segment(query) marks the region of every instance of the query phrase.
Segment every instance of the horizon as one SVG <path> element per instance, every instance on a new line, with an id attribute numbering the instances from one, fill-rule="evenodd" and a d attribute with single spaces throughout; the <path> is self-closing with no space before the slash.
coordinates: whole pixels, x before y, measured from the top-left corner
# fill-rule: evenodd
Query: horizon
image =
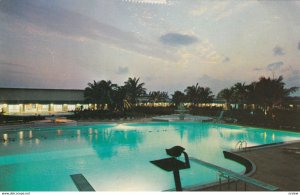
<path id="1" fill-rule="evenodd" d="M 41 0 L 0 0 L 0 87 L 11 88 L 77 89 L 84 89 L 90 81 L 110 80 L 119 85 L 123 85 L 128 77 L 140 77 L 140 82 L 144 82 L 147 92 L 154 91 L 167 91 L 170 96 L 175 90 L 184 91 L 185 87 L 197 84 L 203 87 L 209 87 L 215 96 L 221 90 L 229 87 L 238 82 L 249 84 L 254 81 L 258 81 L 259 77 L 278 77 L 282 75 L 287 87 L 300 87 L 300 68 L 299 64 L 300 54 L 300 1 L 295 1 L 213 1 L 143 0 L 115 0 L 111 1 L 55 0 L 51 1 Z M 290 96 L 300 96 L 299 90 Z"/>

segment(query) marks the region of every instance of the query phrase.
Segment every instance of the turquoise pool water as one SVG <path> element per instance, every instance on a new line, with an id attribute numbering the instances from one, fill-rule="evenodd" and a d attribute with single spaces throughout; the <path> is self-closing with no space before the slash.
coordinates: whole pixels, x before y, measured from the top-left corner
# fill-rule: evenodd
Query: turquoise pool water
<path id="1" fill-rule="evenodd" d="M 268 130 L 256 128 L 233 126 L 221 124 L 190 122 L 155 122 L 142 124 L 107 124 L 88 126 L 61 127 L 42 129 L 22 129 L 24 138 L 20 139 L 20 130 L 8 133 L 9 142 L 1 142 L 0 153 L 0 191 L 78 191 L 70 177 L 71 174 L 82 173 L 97 191 L 161 191 L 175 188 L 172 173 L 164 171 L 152 165 L 149 161 L 167 157 L 165 149 L 177 145 L 184 147 L 189 155 L 208 162 L 239 172 L 244 172 L 244 167 L 223 157 L 222 151 L 234 149 L 239 140 L 247 140 L 249 146 L 296 140 L 300 140 L 300 134 L 296 133 Z M 218 179 L 216 172 L 191 162 L 191 168 L 180 171 L 182 186 L 186 187 L 213 182 Z M 4 132 L 0 132 L 1 139 Z"/>

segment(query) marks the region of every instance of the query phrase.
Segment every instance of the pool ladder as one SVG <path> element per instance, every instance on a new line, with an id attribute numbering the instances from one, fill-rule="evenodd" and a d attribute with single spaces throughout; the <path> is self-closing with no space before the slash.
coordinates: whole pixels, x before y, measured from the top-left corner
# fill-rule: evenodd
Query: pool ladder
<path id="1" fill-rule="evenodd" d="M 236 149 L 238 149 L 240 151 L 246 151 L 247 147 L 247 141 L 245 140 L 239 140 L 236 145 L 235 148 Z"/>

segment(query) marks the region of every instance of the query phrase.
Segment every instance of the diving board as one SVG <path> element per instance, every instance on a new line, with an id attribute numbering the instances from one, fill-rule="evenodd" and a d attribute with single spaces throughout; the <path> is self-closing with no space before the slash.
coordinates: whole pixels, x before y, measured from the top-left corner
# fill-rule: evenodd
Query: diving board
<path id="1" fill-rule="evenodd" d="M 70 175 L 70 176 L 72 179 L 74 183 L 79 191 L 95 191 L 95 190 L 86 179 L 82 174 L 73 174 L 75 175 Z"/>
<path id="2" fill-rule="evenodd" d="M 232 171 L 218 166 L 201 160 L 197 159 L 193 157 L 190 157 L 190 160 L 197 163 L 202 165 L 210 169 L 212 169 L 230 177 L 235 179 L 243 181 L 243 182 L 251 184 L 270 191 L 275 191 L 279 189 L 278 187 L 268 184 L 265 183 L 249 177 L 242 175 L 239 174 Z"/>

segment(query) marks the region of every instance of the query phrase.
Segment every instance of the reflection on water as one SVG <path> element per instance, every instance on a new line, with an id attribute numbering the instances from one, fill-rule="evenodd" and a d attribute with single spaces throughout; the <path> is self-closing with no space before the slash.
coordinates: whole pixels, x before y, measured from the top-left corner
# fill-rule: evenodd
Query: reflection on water
<path id="1" fill-rule="evenodd" d="M 184 147 L 189 155 L 239 172 L 244 171 L 243 167 L 238 164 L 223 158 L 222 150 L 234 149 L 239 140 L 246 140 L 249 146 L 300 139 L 300 135 L 296 133 L 283 132 L 218 124 L 191 122 L 184 122 L 135 124 L 105 125 L 75 127 L 66 127 L 54 129 L 34 130 L 33 129 L 1 133 L 0 136 L 4 138 L 0 148 L 0 191 L 25 191 L 42 191 L 63 190 L 72 191 L 77 189 L 69 178 L 69 174 L 83 173 L 95 189 L 100 191 L 105 190 L 115 191 L 120 190 L 166 190 L 174 187 L 172 175 L 153 166 L 149 161 L 167 157 L 164 149 L 179 145 Z M 216 177 L 216 173 L 208 169 L 192 163 L 190 169 L 181 171 L 182 184 L 184 187 L 197 184 L 202 184 L 214 181 Z"/>
<path id="2" fill-rule="evenodd" d="M 131 131 L 123 131 L 116 127 L 117 128 L 106 128 L 102 130 L 98 133 L 98 130 L 94 130 L 94 134 L 90 134 L 89 139 L 90 142 L 93 149 L 94 149 L 100 159 L 110 158 L 117 155 L 119 151 L 119 150 L 124 151 L 124 147 L 126 147 L 130 150 L 133 150 L 137 148 L 138 143 L 141 143 L 143 138 L 140 132 L 135 131 L 137 130 Z M 89 131 L 90 132 L 92 132 L 91 127 Z"/>

